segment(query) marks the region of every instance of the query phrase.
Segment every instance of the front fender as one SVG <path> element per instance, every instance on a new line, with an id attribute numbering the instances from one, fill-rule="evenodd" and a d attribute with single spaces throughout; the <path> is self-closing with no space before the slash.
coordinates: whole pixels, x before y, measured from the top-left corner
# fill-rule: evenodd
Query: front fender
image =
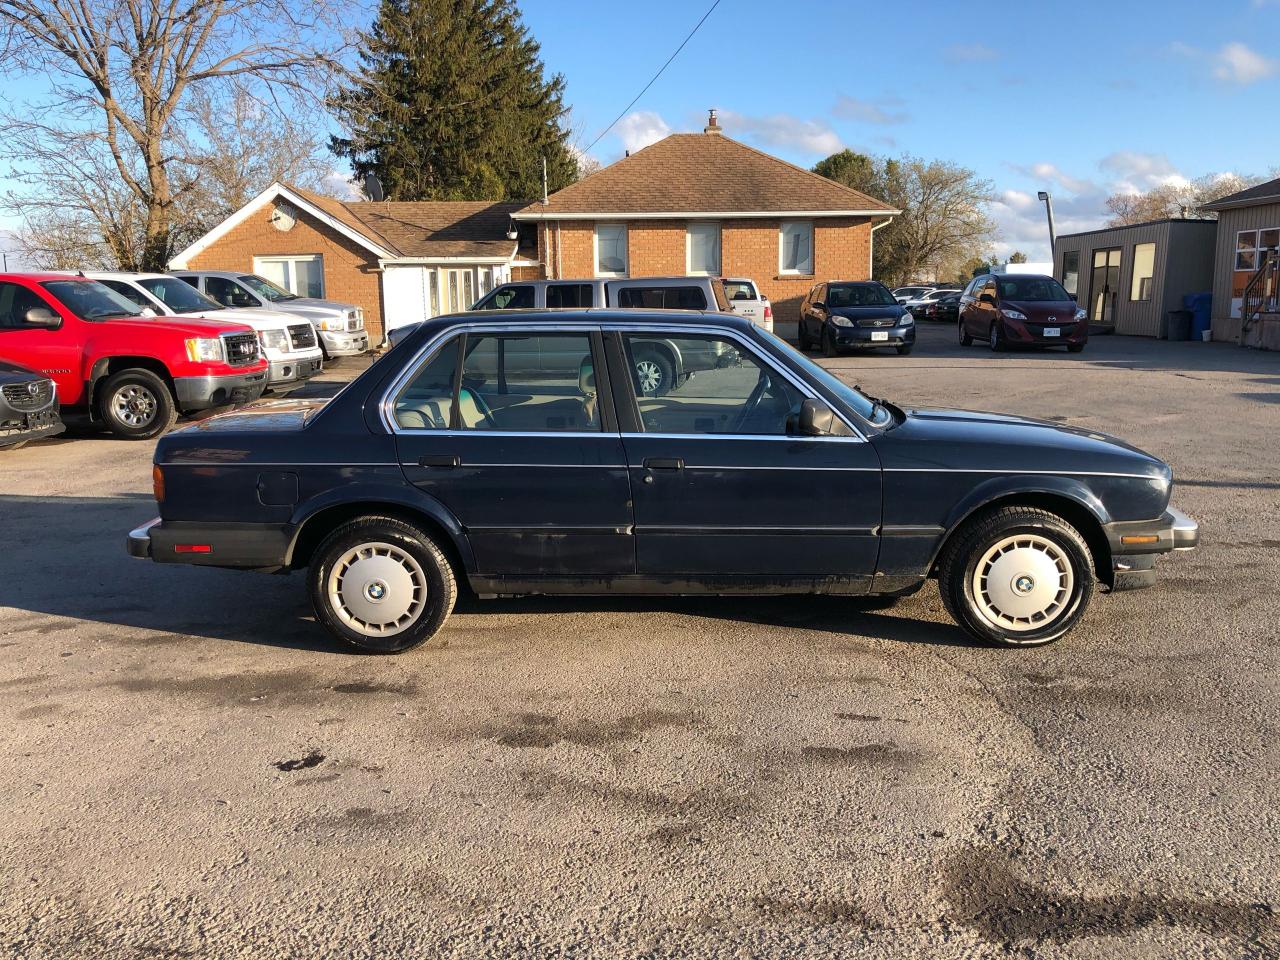
<path id="1" fill-rule="evenodd" d="M 979 484 L 955 504 L 944 525 L 948 534 L 953 531 L 972 514 L 995 501 L 1020 494 L 1060 496 L 1073 501 L 1088 510 L 1100 524 L 1110 523 L 1112 518 L 1100 498 L 1080 480 L 1069 476 L 1047 475 L 1010 475 L 993 477 Z"/>

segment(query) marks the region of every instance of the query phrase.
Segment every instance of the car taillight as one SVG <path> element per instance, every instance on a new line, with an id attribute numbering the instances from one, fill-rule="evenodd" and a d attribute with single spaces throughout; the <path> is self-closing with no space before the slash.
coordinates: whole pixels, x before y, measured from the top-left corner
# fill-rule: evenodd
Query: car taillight
<path id="1" fill-rule="evenodd" d="M 163 473 L 159 465 L 153 465 L 153 494 L 157 504 L 163 503 L 165 496 L 165 483 Z"/>
<path id="2" fill-rule="evenodd" d="M 764 306 L 764 311 L 763 315 L 765 319 L 772 319 L 772 313 L 771 306 L 767 301 Z"/>

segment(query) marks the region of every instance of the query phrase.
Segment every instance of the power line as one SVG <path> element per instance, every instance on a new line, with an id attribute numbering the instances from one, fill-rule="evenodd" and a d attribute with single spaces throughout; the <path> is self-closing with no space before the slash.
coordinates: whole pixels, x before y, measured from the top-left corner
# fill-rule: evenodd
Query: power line
<path id="1" fill-rule="evenodd" d="M 716 8 L 722 0 L 714 0 L 711 6 L 688 34 L 670 57 L 637 95 L 623 110 L 597 137 L 583 152 L 588 153 L 628 112 L 644 95 L 674 60 Z"/>

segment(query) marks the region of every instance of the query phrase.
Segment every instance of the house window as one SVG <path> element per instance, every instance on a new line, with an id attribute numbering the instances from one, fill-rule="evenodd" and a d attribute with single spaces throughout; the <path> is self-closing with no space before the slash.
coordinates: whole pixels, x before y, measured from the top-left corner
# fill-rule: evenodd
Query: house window
<path id="1" fill-rule="evenodd" d="M 705 275 L 718 276 L 721 269 L 721 234 L 719 222 L 688 223 L 686 238 L 686 272 L 690 275 Z"/>
<path id="2" fill-rule="evenodd" d="M 299 255 L 301 256 L 254 257 L 254 272 L 298 296 L 320 298 L 324 296 L 323 262 L 321 255 Z"/>
<path id="3" fill-rule="evenodd" d="M 1155 248 L 1155 243 L 1135 244 L 1133 256 L 1133 273 L 1131 285 L 1131 301 L 1148 301 L 1152 299 L 1152 288 L 1154 268 Z"/>
<path id="4" fill-rule="evenodd" d="M 1063 255 L 1062 283 L 1066 291 L 1074 297 L 1077 293 L 1079 276 L 1080 256 L 1080 251 L 1066 251 Z"/>
<path id="5" fill-rule="evenodd" d="M 625 277 L 628 273 L 628 241 L 626 224 L 614 223 L 597 223 L 594 234 L 596 271 L 597 276 Z"/>
<path id="6" fill-rule="evenodd" d="M 808 221 L 782 222 L 780 230 L 780 274 L 809 275 L 814 274 L 813 253 L 813 224 Z"/>

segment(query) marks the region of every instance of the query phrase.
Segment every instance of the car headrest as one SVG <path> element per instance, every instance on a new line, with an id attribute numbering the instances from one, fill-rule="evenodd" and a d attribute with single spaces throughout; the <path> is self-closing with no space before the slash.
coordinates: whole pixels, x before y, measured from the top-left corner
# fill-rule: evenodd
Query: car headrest
<path id="1" fill-rule="evenodd" d="M 584 357 L 580 364 L 579 375 L 579 391 L 585 395 L 592 396 L 596 394 L 596 379 L 592 357 L 589 355 Z"/>

